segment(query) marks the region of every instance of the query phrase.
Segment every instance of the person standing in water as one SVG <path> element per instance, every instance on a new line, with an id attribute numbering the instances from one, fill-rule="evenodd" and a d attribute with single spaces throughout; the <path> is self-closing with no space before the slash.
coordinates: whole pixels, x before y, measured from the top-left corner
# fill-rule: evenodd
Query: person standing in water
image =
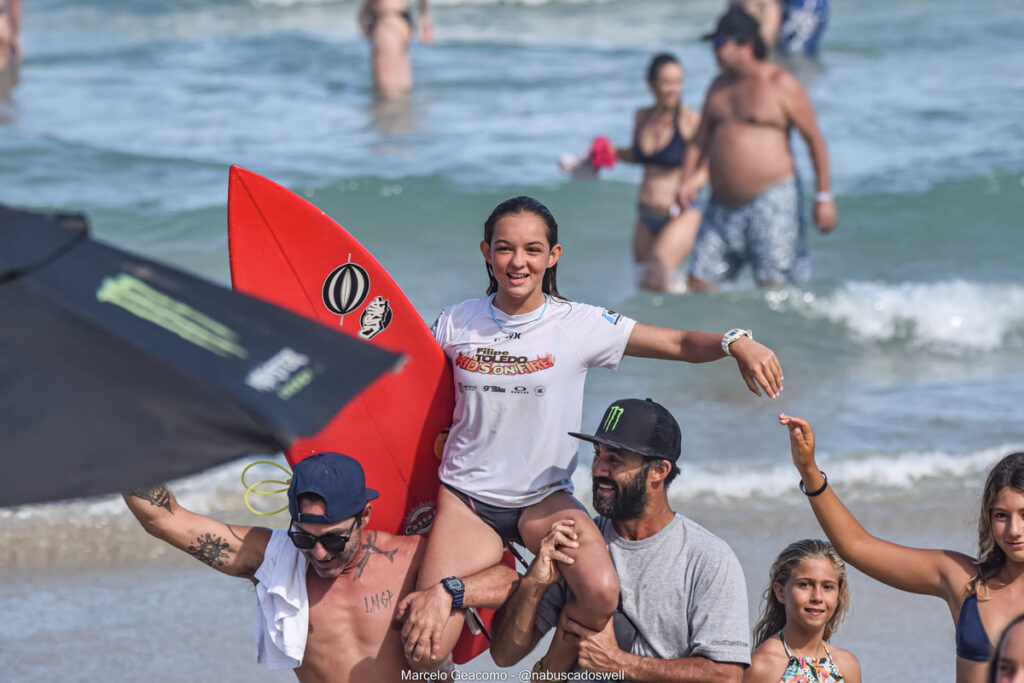
<path id="1" fill-rule="evenodd" d="M 653 106 L 638 109 L 635 113 L 631 146 L 615 148 L 616 157 L 624 162 L 643 165 L 643 176 L 638 196 L 637 213 L 633 236 L 633 255 L 635 263 L 642 268 L 639 286 L 652 291 L 680 292 L 685 290 L 685 283 L 677 273 L 679 266 L 690 255 L 701 219 L 701 211 L 694 207 L 683 210 L 677 201 L 682 179 L 684 151 L 700 125 L 700 114 L 682 104 L 684 71 L 676 56 L 663 52 L 652 59 L 647 70 L 647 82 L 655 98 Z M 706 172 L 700 172 L 696 184 L 706 181 Z"/>
<path id="2" fill-rule="evenodd" d="M 568 434 L 580 428 L 584 382 L 590 367 L 616 368 L 624 355 L 699 363 L 735 356 L 742 379 L 754 394 L 776 397 L 781 390 L 782 373 L 774 352 L 753 340 L 749 330 L 733 329 L 725 334 L 664 328 L 642 324 L 604 308 L 566 300 L 557 290 L 556 267 L 562 254 L 557 223 L 548 208 L 533 198 L 521 196 L 500 203 L 485 221 L 481 249 L 489 281 L 486 294 L 443 310 L 433 327 L 435 337 L 453 365 L 456 399 L 453 422 L 443 453 L 436 513 L 419 577 L 418 591 L 426 591 L 442 581 L 448 589 L 458 579 L 499 563 L 505 543 L 517 541 L 535 553 L 554 522 L 571 518 L 577 531 L 579 546 L 568 551 L 577 561 L 561 570 L 574 596 L 566 604 L 565 615 L 585 627 L 601 631 L 617 606 L 620 585 L 602 536 L 583 506 L 572 496 L 572 475 L 577 465 L 577 442 Z M 461 611 L 443 612 L 407 633 L 406 653 L 411 662 L 445 659 L 464 623 Z M 551 671 L 567 671 L 576 661 L 576 649 L 570 645 L 544 658 Z"/>
<path id="3" fill-rule="evenodd" d="M 982 492 L 977 558 L 950 550 L 910 548 L 872 536 L 842 503 L 815 462 L 815 439 L 810 424 L 803 419 L 782 414 L 779 423 L 788 428 L 793 462 L 801 476 L 800 484 L 822 529 L 845 561 L 876 580 L 903 591 L 938 597 L 947 604 L 955 625 L 956 683 L 983 683 L 993 650 L 990 634 L 999 634 L 1024 608 L 1024 452 L 1009 453 L 990 470 Z"/>
<path id="4" fill-rule="evenodd" d="M 383 98 L 390 98 L 405 94 L 411 89 L 413 81 L 409 48 L 414 32 L 414 23 L 407 0 L 365 0 L 358 14 L 359 25 L 364 35 L 371 43 L 371 67 L 376 93 Z M 423 43 L 433 43 L 433 27 L 427 0 L 418 0 L 418 19 L 420 26 L 420 37 Z"/>
<path id="5" fill-rule="evenodd" d="M 828 644 L 851 605 L 846 566 L 830 543 L 815 539 L 806 539 L 790 544 L 780 553 L 771 567 L 769 584 L 763 593 L 764 609 L 754 631 L 755 650 L 752 655 L 750 668 L 744 674 L 742 683 L 861 683 L 860 664 L 852 653 Z"/>
<path id="6" fill-rule="evenodd" d="M 21 58 L 20 29 L 21 17 L 21 0 L 0 0 L 0 76 L 6 76 L 8 80 L 16 81 L 16 74 Z"/>
<path id="7" fill-rule="evenodd" d="M 702 112 L 701 125 L 686 152 L 680 204 L 691 206 L 703 181 L 698 169 L 707 162 L 712 192 L 694 248 L 689 283 L 691 290 L 711 291 L 722 281 L 734 279 L 745 262 L 750 260 L 758 286 L 769 286 L 806 280 L 810 274 L 806 229 L 803 218 L 802 199 L 789 139 L 791 130 L 796 128 L 808 145 L 816 176 L 814 221 L 824 234 L 837 227 L 838 215 L 831 191 L 828 152 L 807 93 L 794 76 L 779 66 L 764 62 L 767 51 L 755 19 L 738 7 L 731 7 L 720 20 L 715 31 L 704 38 L 713 42 L 714 53 L 723 72 L 710 85 Z"/>

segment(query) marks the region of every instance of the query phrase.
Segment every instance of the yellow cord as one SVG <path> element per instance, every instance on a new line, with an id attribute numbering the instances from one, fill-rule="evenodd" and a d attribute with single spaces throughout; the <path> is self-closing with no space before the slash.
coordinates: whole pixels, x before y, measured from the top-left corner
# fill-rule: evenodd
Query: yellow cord
<path id="1" fill-rule="evenodd" d="M 249 494 L 254 493 L 260 495 L 269 495 L 280 493 L 287 492 L 290 481 L 285 481 L 269 479 L 258 481 L 250 485 L 246 485 L 246 473 L 253 467 L 259 465 L 268 465 L 276 467 L 284 472 L 290 479 L 291 473 L 288 469 L 277 463 L 272 461 L 256 461 L 246 466 L 242 471 L 241 480 L 242 484 L 245 489 L 244 501 L 246 506 L 252 513 L 262 516 L 272 516 L 288 509 L 288 505 L 271 512 L 265 512 L 255 509 L 249 501 Z M 256 490 L 257 487 L 265 484 L 278 484 L 284 487 L 270 490 Z"/>

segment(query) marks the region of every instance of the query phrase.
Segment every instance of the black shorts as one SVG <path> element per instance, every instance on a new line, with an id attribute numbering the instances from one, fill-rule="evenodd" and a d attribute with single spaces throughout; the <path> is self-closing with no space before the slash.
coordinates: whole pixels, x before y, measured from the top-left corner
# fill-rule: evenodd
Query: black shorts
<path id="1" fill-rule="evenodd" d="M 518 523 L 524 508 L 508 508 L 492 505 L 474 498 L 463 492 L 445 483 L 444 486 L 469 507 L 475 514 L 498 534 L 503 545 L 507 545 L 513 542 L 520 545 L 524 545 L 518 529 Z"/>

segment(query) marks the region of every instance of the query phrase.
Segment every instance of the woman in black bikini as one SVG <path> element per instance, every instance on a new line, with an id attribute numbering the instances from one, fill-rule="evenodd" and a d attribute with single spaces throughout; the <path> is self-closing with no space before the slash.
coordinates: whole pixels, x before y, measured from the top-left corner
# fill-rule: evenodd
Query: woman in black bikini
<path id="1" fill-rule="evenodd" d="M 629 163 L 643 164 L 644 172 L 638 195 L 638 214 L 634 228 L 633 249 L 634 261 L 642 266 L 639 285 L 647 290 L 677 292 L 683 291 L 683 281 L 676 269 L 690 254 L 701 220 L 701 212 L 693 208 L 682 210 L 676 202 L 680 184 L 685 147 L 700 125 L 700 114 L 682 105 L 683 69 L 678 60 L 669 53 L 655 55 L 648 68 L 647 80 L 655 99 L 654 106 L 638 109 L 635 114 L 632 146 L 615 149 L 617 158 Z"/>

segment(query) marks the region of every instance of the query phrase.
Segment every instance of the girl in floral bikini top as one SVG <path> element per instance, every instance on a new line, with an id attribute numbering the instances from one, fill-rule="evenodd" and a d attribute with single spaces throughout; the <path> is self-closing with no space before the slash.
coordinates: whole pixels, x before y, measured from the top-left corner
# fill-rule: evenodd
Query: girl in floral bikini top
<path id="1" fill-rule="evenodd" d="M 790 544 L 777 557 L 770 570 L 770 582 L 763 595 L 765 603 L 763 613 L 754 630 L 755 650 L 752 655 L 751 666 L 745 673 L 743 683 L 862 683 L 859 663 L 853 653 L 829 646 L 827 642 L 842 620 L 850 604 L 845 564 L 830 544 L 822 540 L 806 539 Z"/>

